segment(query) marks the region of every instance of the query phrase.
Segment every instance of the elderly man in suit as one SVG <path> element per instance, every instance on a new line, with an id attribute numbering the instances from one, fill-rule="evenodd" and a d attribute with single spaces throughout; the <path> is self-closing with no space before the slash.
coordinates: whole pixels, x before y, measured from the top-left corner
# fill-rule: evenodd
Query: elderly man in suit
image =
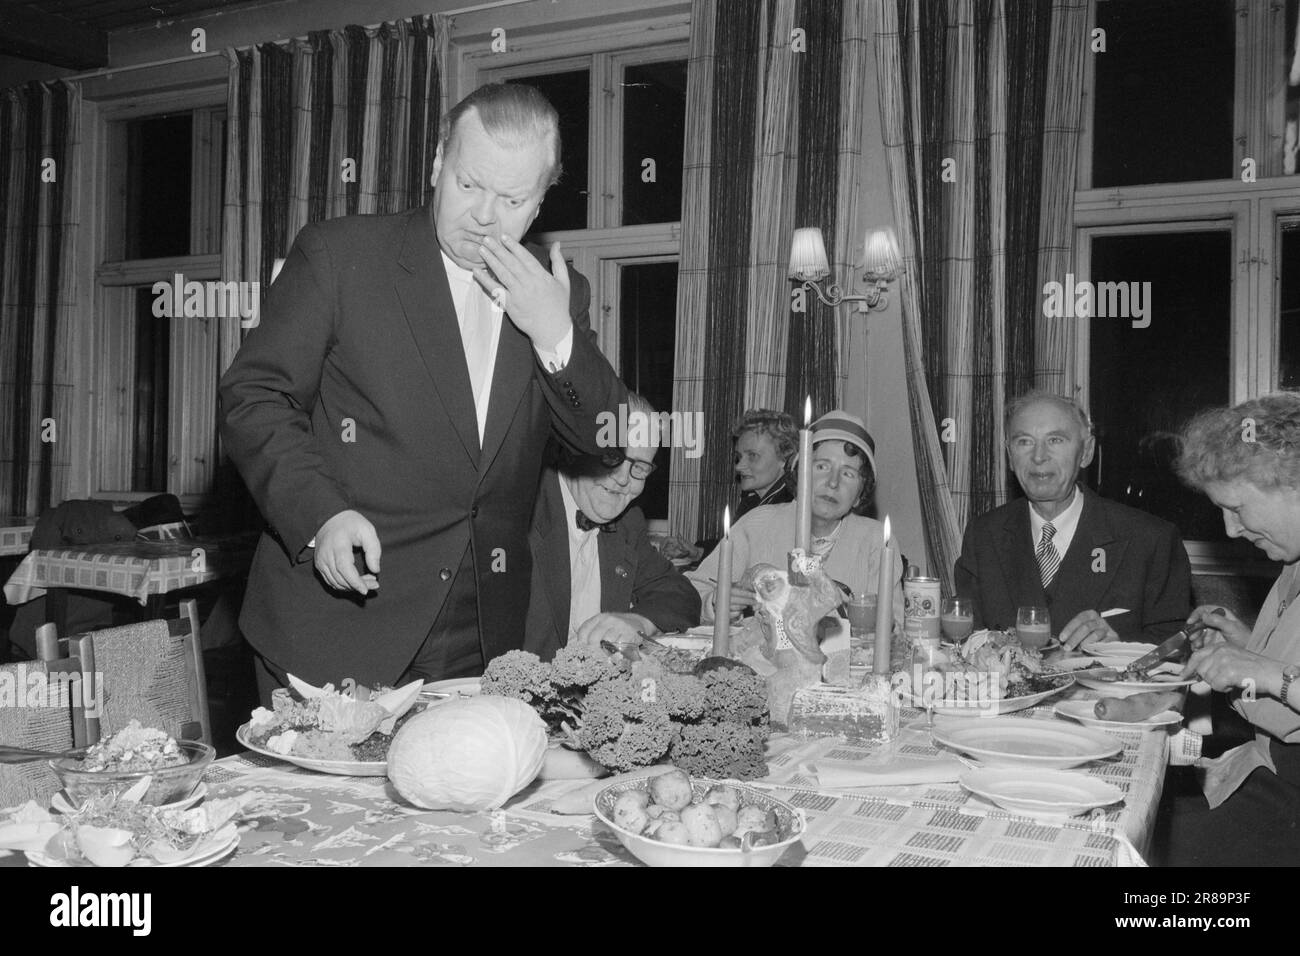
<path id="1" fill-rule="evenodd" d="M 301 231 L 271 292 L 259 326 L 250 332 L 221 384 L 222 438 L 271 529 L 257 547 L 240 625 L 259 654 L 259 683 L 264 700 L 287 671 L 315 683 L 351 678 L 367 684 L 476 675 L 492 657 L 521 645 L 530 568 L 527 531 L 549 434 L 580 450 L 597 452 L 598 414 L 623 402 L 626 391 L 598 349 L 588 321 L 589 287 L 552 246 L 548 268 L 519 243 L 559 173 L 558 116 L 542 95 L 525 86 L 495 84 L 475 91 L 445 116 L 434 163 L 435 194 L 430 206 L 391 216 L 359 216 L 311 224 Z"/>
<path id="2" fill-rule="evenodd" d="M 962 553 L 955 566 L 956 594 L 974 600 L 975 627 L 1014 628 L 1018 606 L 1048 606 L 1054 631 L 1066 647 L 1116 639 L 1157 642 L 1181 629 L 1191 608 L 1189 561 L 1176 527 L 1162 519 L 1103 498 L 1077 483 L 1078 474 L 1094 458 L 1095 442 L 1087 413 L 1074 402 L 1049 393 L 1035 391 L 1012 402 L 1006 410 L 1006 441 L 1011 465 L 1026 496 L 972 519 L 965 532 Z M 1102 609 L 1124 609 L 1123 613 L 1103 619 Z"/>
<path id="3" fill-rule="evenodd" d="M 654 468 L 655 446 L 632 444 L 623 449 L 610 449 L 600 457 L 561 455 L 558 469 L 544 472 L 530 535 L 534 566 L 525 647 L 547 660 L 570 641 L 596 646 L 602 641 L 637 643 L 640 636 L 685 629 L 699 623 L 701 603 L 695 588 L 650 544 L 642 511 L 632 505 Z M 636 414 L 654 415 L 648 403 L 633 393 L 629 394 L 629 421 Z"/>

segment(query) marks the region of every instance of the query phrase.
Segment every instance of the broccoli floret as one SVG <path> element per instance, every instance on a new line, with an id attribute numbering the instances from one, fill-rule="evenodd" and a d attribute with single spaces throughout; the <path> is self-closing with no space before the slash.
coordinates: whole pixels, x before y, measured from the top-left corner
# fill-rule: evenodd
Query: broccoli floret
<path id="1" fill-rule="evenodd" d="M 682 726 L 669 751 L 669 759 L 677 767 L 692 775 L 720 779 L 753 779 L 765 776 L 768 772 L 764 756 L 764 745 L 767 735 L 766 727 L 725 721 L 717 723 L 690 724 Z"/>
<path id="2" fill-rule="evenodd" d="M 734 667 L 706 671 L 699 678 L 704 684 L 704 718 L 706 722 L 734 722 L 746 725 L 766 724 L 768 717 L 768 707 L 765 680 L 748 668 Z"/>
<path id="3" fill-rule="evenodd" d="M 590 689 L 603 682 L 623 677 L 628 671 L 628 662 L 619 655 L 609 656 L 598 650 L 592 650 L 582 646 L 570 645 L 559 649 L 550 667 L 550 679 L 557 691 L 572 693 Z"/>
<path id="4" fill-rule="evenodd" d="M 599 763 L 613 770 L 624 771 L 652 764 L 664 756 L 675 738 L 676 727 L 664 706 L 656 701 L 644 699 L 643 689 L 628 678 L 605 681 L 589 690 L 584 698 L 581 725 L 577 733 L 578 743 Z"/>
<path id="5" fill-rule="evenodd" d="M 517 698 L 531 705 L 545 702 L 553 695 L 550 680 L 551 666 L 541 661 L 537 655 L 521 650 L 512 650 L 491 660 L 486 667 L 481 680 L 481 690 L 483 694 Z"/>

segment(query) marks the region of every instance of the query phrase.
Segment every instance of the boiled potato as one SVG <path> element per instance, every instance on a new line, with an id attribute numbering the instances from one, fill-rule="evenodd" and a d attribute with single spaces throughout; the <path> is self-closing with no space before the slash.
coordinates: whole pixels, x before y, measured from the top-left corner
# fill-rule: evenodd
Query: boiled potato
<path id="1" fill-rule="evenodd" d="M 674 769 L 651 779 L 649 787 L 653 802 L 668 809 L 679 811 L 691 804 L 693 793 L 690 777 L 682 770 Z"/>
<path id="2" fill-rule="evenodd" d="M 767 813 L 760 807 L 749 805 L 741 808 L 737 814 L 737 824 L 733 832 L 738 838 L 751 831 L 759 831 L 767 829 Z"/>
<path id="3" fill-rule="evenodd" d="M 708 790 L 704 798 L 705 802 L 717 806 L 727 806 L 733 813 L 738 812 L 740 805 L 739 793 L 731 786 L 714 786 Z"/>
<path id="4" fill-rule="evenodd" d="M 651 820 L 646 811 L 646 795 L 642 792 L 632 791 L 620 795 L 614 804 L 613 817 L 615 824 L 636 834 L 640 834 Z"/>
<path id="5" fill-rule="evenodd" d="M 735 832 L 738 822 L 737 815 L 737 811 L 727 806 L 718 804 L 714 804 L 712 807 L 719 824 L 720 829 L 723 837 L 727 837 Z"/>
<path id="6" fill-rule="evenodd" d="M 661 823 L 655 834 L 655 838 L 664 843 L 682 845 L 688 845 L 690 841 L 690 833 L 686 825 L 679 821 L 669 821 Z"/>
<path id="7" fill-rule="evenodd" d="M 723 836 L 717 816 L 712 806 L 702 803 L 690 805 L 681 811 L 681 822 L 688 830 L 690 846 L 716 847 Z"/>

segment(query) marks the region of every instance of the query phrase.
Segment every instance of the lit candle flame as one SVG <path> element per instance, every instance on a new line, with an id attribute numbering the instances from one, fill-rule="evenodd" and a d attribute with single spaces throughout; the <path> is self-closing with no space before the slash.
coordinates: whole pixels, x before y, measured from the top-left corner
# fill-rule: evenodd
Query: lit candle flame
<path id="1" fill-rule="evenodd" d="M 884 545 L 888 548 L 891 538 L 891 526 L 889 517 L 887 514 L 883 523 L 883 531 Z"/>
<path id="2" fill-rule="evenodd" d="M 729 534 L 730 525 L 729 510 L 729 505 L 724 508 L 724 523 L 723 536 L 728 538 Z"/>
<path id="3" fill-rule="evenodd" d="M 810 396 L 806 396 L 805 407 L 805 429 L 811 426 L 811 400 Z"/>

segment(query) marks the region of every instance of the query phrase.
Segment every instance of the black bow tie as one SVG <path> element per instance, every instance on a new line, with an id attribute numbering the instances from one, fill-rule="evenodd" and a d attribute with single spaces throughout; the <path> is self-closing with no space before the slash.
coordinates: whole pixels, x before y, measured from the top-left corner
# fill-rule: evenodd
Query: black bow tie
<path id="1" fill-rule="evenodd" d="M 598 529 L 602 532 L 611 533 L 615 530 L 616 520 L 605 523 L 600 523 L 593 521 L 580 510 L 577 510 L 575 516 L 577 527 L 582 531 L 589 531 L 594 529 Z"/>

